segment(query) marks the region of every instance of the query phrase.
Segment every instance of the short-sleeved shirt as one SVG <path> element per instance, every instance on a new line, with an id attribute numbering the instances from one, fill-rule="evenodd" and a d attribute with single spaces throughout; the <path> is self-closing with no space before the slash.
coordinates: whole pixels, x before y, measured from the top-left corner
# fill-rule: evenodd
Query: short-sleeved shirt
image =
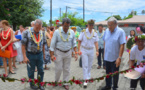
<path id="1" fill-rule="evenodd" d="M 52 40 L 51 40 L 50 51 L 54 51 L 54 49 L 58 49 L 63 51 L 67 51 L 70 50 L 72 48 L 76 47 L 76 39 L 75 39 L 75 34 L 73 30 L 70 30 L 70 33 L 69 32 L 68 30 L 66 34 L 61 26 L 60 29 L 57 30 L 55 30 L 54 34 L 53 34 Z M 68 38 L 68 41 L 64 41 L 62 40 L 62 37 L 66 40 Z M 69 38 L 68 38 L 68 35 L 70 34 Z M 61 35 L 60 35 L 60 32 L 61 32 Z M 62 35 L 62 37 L 61 36 Z"/>
<path id="2" fill-rule="evenodd" d="M 87 38 L 88 37 L 90 37 L 92 36 L 93 32 L 92 30 L 91 34 L 88 29 L 88 28 L 83 32 L 81 32 L 79 38 L 79 39 L 81 42 L 81 46 L 89 48 L 94 48 L 95 47 L 94 43 L 97 42 L 98 42 L 99 38 L 98 40 L 98 36 L 96 32 L 94 30 L 94 34 L 92 38 L 91 39 L 87 39 Z M 86 33 L 86 35 L 85 35 L 85 31 Z M 87 35 L 88 36 L 87 37 L 86 36 Z"/>
<path id="3" fill-rule="evenodd" d="M 140 51 L 138 48 L 138 45 L 135 45 L 135 46 L 131 48 L 130 56 L 130 60 L 137 60 L 137 65 L 138 65 L 142 62 L 140 61 L 145 61 L 145 47 L 144 49 Z"/>
<path id="4" fill-rule="evenodd" d="M 127 43 L 126 42 L 126 38 L 124 30 L 120 28 L 117 26 L 111 34 L 111 31 L 108 29 L 107 28 L 104 34 L 103 39 L 105 43 L 105 51 L 104 60 L 107 61 L 112 62 L 116 60 L 117 60 L 117 59 L 119 56 L 120 49 L 120 45 Z"/>
<path id="5" fill-rule="evenodd" d="M 103 30 L 101 34 L 100 32 L 97 33 L 99 38 L 98 45 L 99 45 L 99 49 L 102 48 L 100 49 L 104 49 L 104 42 L 103 38 L 104 34 L 104 32 Z"/>
<path id="6" fill-rule="evenodd" d="M 37 50 L 38 45 L 37 47 L 37 45 L 33 40 L 30 33 L 29 29 L 23 32 L 22 38 L 21 42 L 23 43 L 21 44 L 26 46 L 26 51 L 34 53 L 37 53 L 42 52 L 43 48 L 43 45 L 46 44 L 46 40 L 45 33 L 43 31 L 39 31 L 39 32 L 40 33 L 35 33 L 33 27 L 32 29 L 31 27 L 31 31 L 34 36 L 34 33 L 36 34 L 37 39 L 39 34 L 40 34 L 40 37 L 42 33 L 42 40 L 40 42 L 39 48 L 41 49 Z"/>

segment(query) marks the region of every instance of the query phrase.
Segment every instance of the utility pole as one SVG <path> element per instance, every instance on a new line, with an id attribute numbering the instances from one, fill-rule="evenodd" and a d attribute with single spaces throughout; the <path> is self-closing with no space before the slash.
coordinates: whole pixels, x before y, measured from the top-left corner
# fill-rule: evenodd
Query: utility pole
<path id="1" fill-rule="evenodd" d="M 83 0 L 83 22 L 85 22 L 85 0 Z"/>
<path id="2" fill-rule="evenodd" d="M 61 7 L 60 9 L 60 20 L 61 18 Z"/>
<path id="3" fill-rule="evenodd" d="M 66 5 L 66 11 L 65 16 L 67 19 L 67 7 Z"/>
<path id="4" fill-rule="evenodd" d="M 50 26 L 52 26 L 52 0 L 50 0 Z"/>

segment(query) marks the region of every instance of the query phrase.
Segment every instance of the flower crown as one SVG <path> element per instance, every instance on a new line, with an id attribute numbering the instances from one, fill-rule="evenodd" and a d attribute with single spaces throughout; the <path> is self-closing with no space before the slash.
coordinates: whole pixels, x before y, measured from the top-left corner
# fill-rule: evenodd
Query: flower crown
<path id="1" fill-rule="evenodd" d="M 139 36 L 135 36 L 132 40 L 134 43 L 140 39 L 145 40 L 145 35 L 137 35 Z"/>

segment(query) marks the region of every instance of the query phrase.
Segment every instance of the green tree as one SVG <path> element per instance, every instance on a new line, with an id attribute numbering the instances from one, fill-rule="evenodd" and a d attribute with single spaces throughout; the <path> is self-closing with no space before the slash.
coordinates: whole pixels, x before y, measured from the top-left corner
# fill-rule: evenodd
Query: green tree
<path id="1" fill-rule="evenodd" d="M 145 10 L 142 10 L 141 14 L 142 12 L 143 16 L 145 14 Z"/>
<path id="2" fill-rule="evenodd" d="M 43 21 L 43 27 L 47 27 L 48 26 L 46 22 Z"/>
<path id="3" fill-rule="evenodd" d="M 0 6 L 3 8 L 0 8 L 0 12 L 2 12 L 2 15 L 0 15 L 0 19 L 4 19 L 9 20 L 12 25 L 13 25 L 14 30 L 16 30 L 16 26 L 21 24 L 25 26 L 30 26 L 30 22 L 36 19 L 37 18 L 42 16 L 42 12 L 45 10 L 42 8 L 43 0 L 2 0 L 0 4 Z"/>
<path id="4" fill-rule="evenodd" d="M 123 19 L 119 16 L 121 15 L 113 15 L 113 16 L 114 17 L 118 20 L 122 20 Z M 106 19 L 107 20 L 111 17 L 112 17 L 112 16 L 111 16 Z"/>
<path id="5" fill-rule="evenodd" d="M 81 17 L 77 17 L 78 12 L 73 12 L 75 13 L 67 13 L 67 17 L 71 20 L 71 26 L 80 26 L 81 27 L 86 25 L 87 23 L 88 22 L 83 22 L 83 19 Z M 65 14 L 64 12 L 61 18 L 57 18 L 61 21 L 59 22 L 62 22 L 62 19 L 65 18 Z M 55 20 L 51 22 L 55 25 L 56 25 L 56 21 L 55 23 L 56 20 Z"/>

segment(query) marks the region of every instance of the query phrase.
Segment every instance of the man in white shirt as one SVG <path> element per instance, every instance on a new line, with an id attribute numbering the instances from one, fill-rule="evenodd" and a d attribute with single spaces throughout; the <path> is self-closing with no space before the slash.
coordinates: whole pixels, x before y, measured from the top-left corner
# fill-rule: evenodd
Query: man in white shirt
<path id="1" fill-rule="evenodd" d="M 130 61 L 131 59 L 130 63 L 130 67 L 134 66 L 135 60 L 137 60 L 137 65 L 138 65 L 143 61 L 145 61 L 145 48 L 144 44 L 145 40 L 145 36 L 143 35 L 139 35 L 141 36 L 136 36 L 134 40 L 136 44 L 136 46 L 132 47 L 130 55 Z M 142 74 L 142 77 L 139 79 L 135 80 L 131 80 L 130 87 L 130 88 L 134 88 L 134 90 L 137 86 L 137 83 L 140 79 L 140 85 L 142 89 L 143 90 L 145 90 L 145 74 Z"/>

